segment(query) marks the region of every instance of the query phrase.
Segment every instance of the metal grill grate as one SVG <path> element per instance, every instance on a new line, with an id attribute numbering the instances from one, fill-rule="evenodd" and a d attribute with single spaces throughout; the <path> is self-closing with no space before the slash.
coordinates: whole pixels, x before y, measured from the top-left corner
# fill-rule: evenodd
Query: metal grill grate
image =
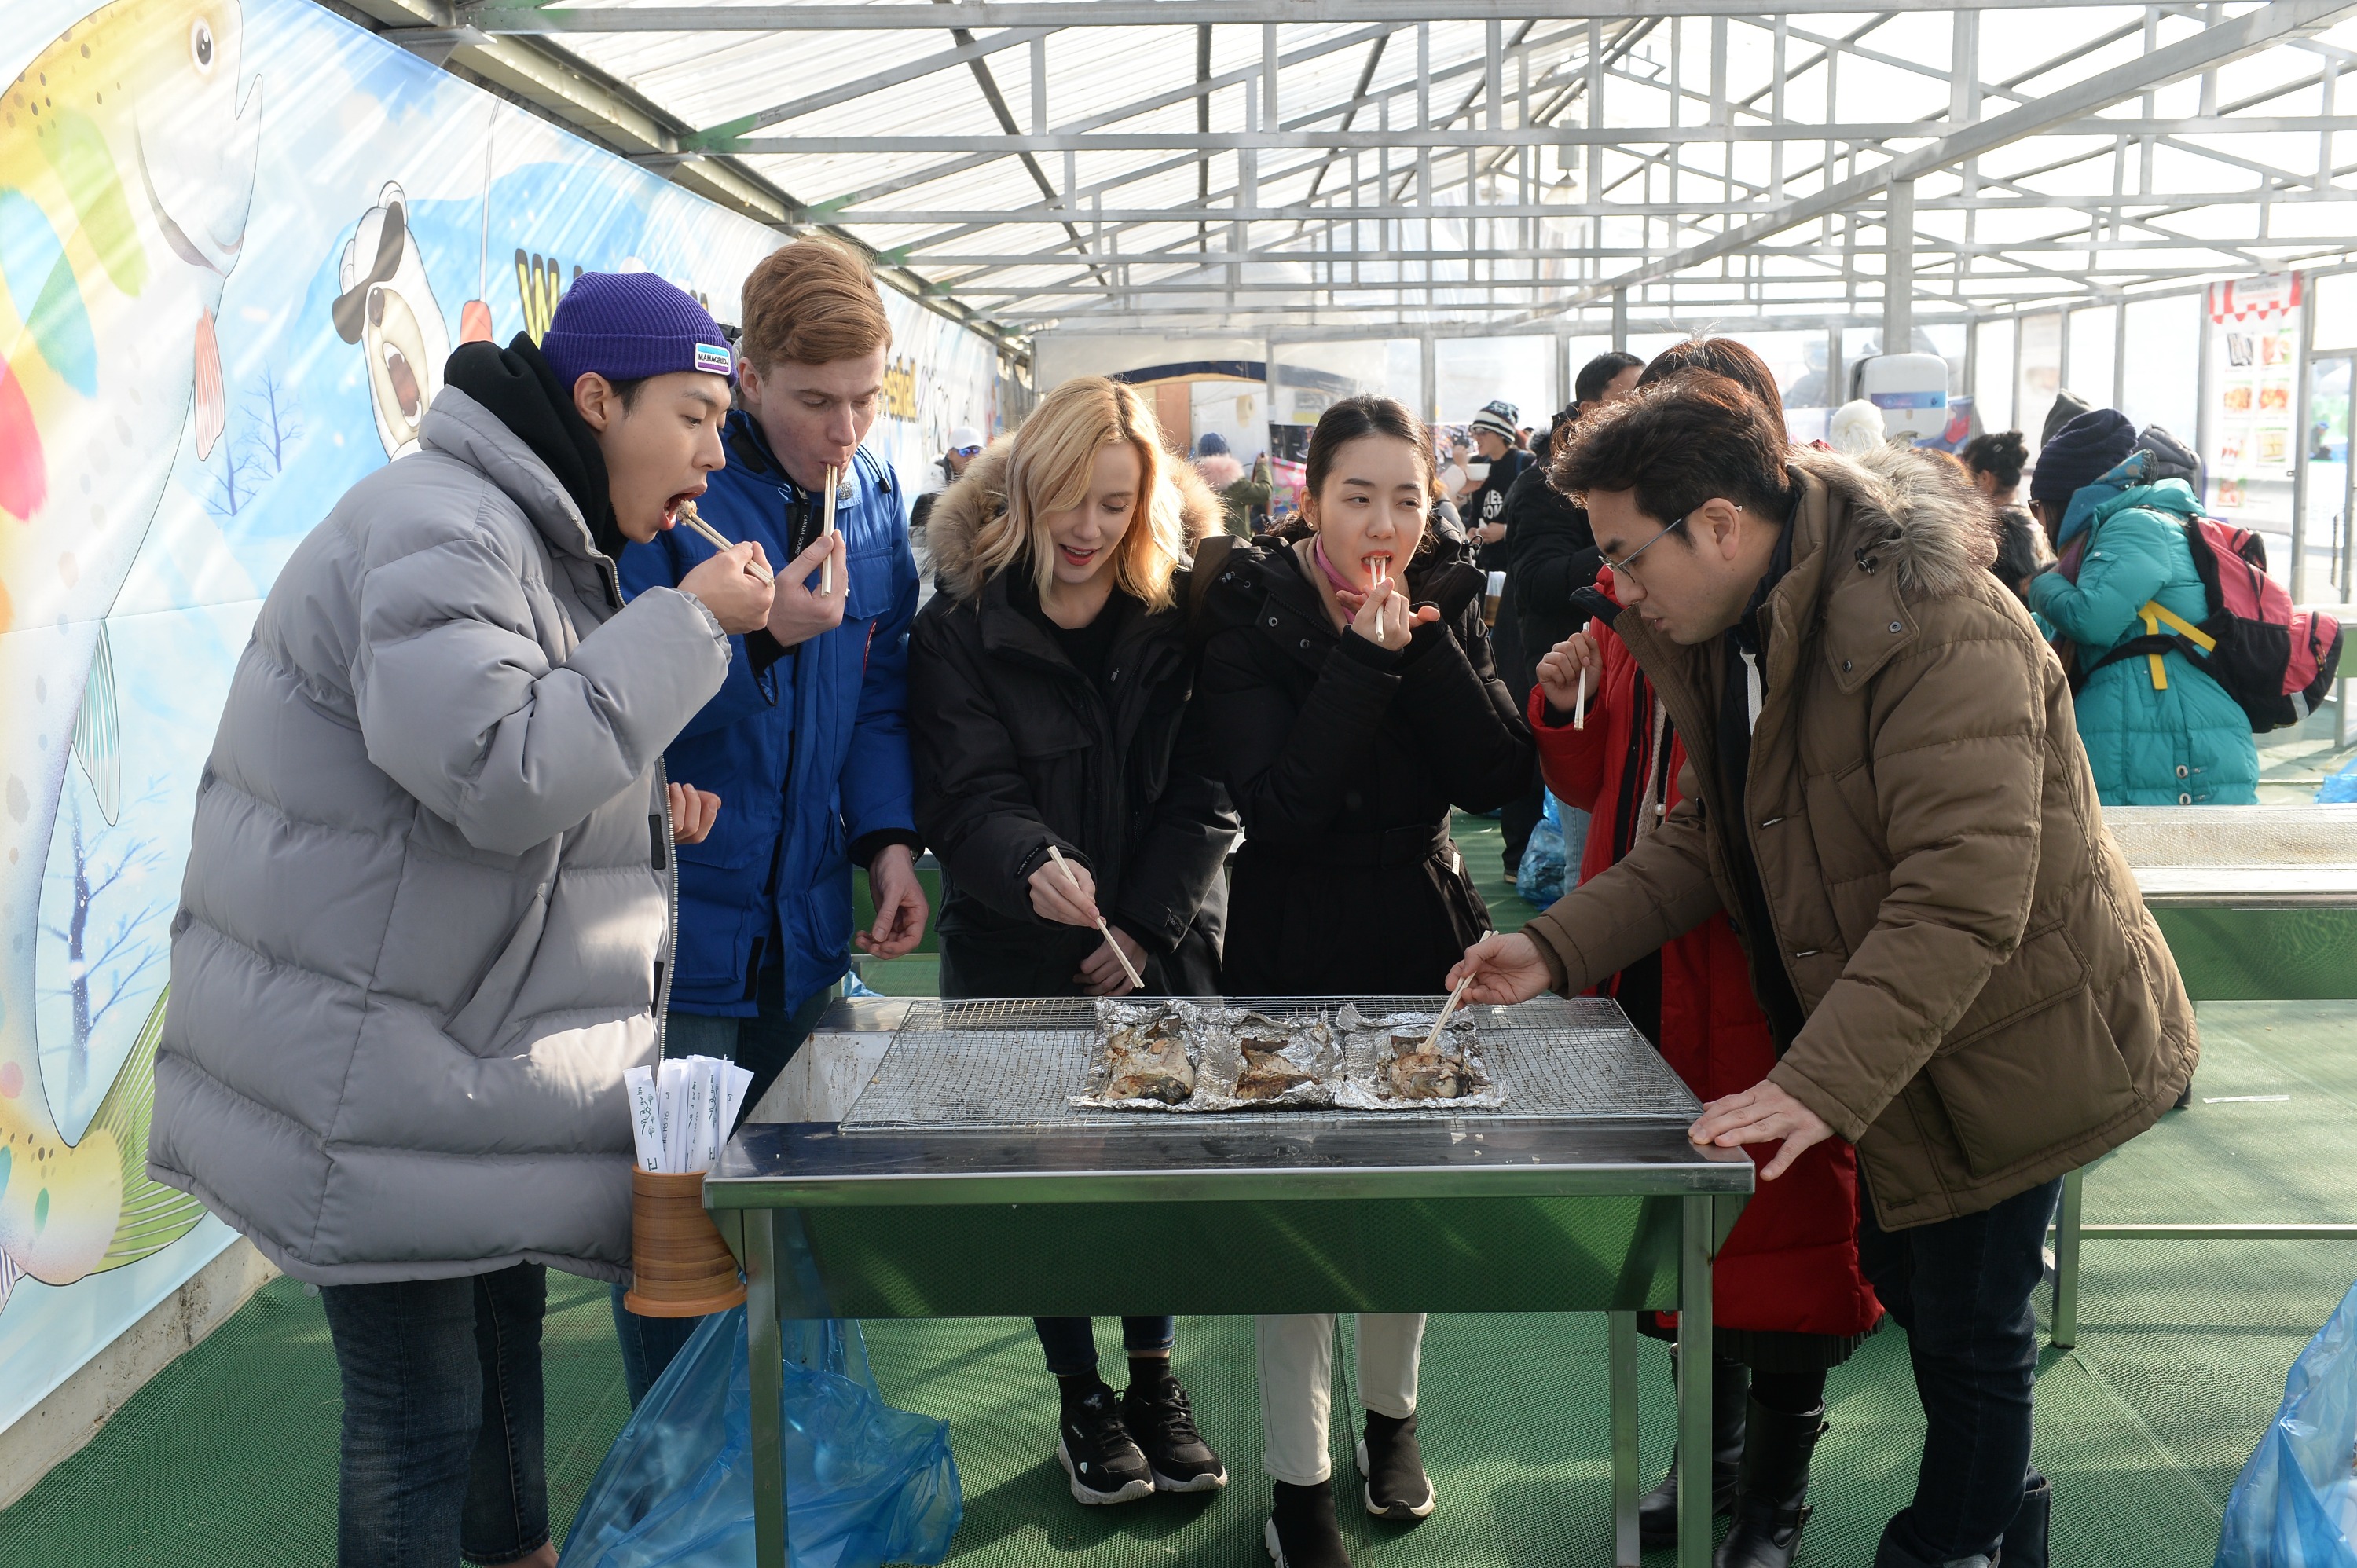
<path id="1" fill-rule="evenodd" d="M 914 1002 L 893 1043 L 841 1124 L 845 1130 L 965 1129 L 1168 1126 L 1169 1119 L 1156 1113 L 1125 1114 L 1079 1109 L 1067 1102 L 1086 1082 L 1096 1031 L 1095 1004 L 1088 998 Z M 1687 1119 L 1698 1112 L 1698 1102 L 1613 1004 L 1600 999 L 1544 997 L 1507 1008 L 1469 1008 L 1491 1073 L 1508 1090 L 1502 1106 L 1472 1112 L 1437 1102 L 1430 1111 L 1236 1112 L 1217 1117 L 1221 1125 L 1477 1115 L 1492 1119 Z M 1279 1018 L 1311 1010 L 1331 1018 L 1346 998 L 1225 998 L 1222 1004 L 1254 1009 Z M 1366 1015 L 1436 1011 L 1444 1000 L 1435 995 L 1348 998 Z"/>

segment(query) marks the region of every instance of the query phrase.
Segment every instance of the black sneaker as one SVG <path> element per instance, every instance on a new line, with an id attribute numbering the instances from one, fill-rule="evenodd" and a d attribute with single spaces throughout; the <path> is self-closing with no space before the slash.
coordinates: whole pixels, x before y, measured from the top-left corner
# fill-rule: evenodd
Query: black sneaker
<path id="1" fill-rule="evenodd" d="M 1100 1380 L 1083 1398 L 1065 1402 L 1060 1422 L 1058 1457 L 1068 1475 L 1073 1498 L 1083 1505 L 1112 1505 L 1151 1496 L 1156 1485 L 1145 1455 L 1125 1427 L 1114 1391 Z"/>
<path id="2" fill-rule="evenodd" d="M 1433 1513 L 1437 1498 L 1424 1466 L 1415 1434 L 1415 1416 L 1399 1420 L 1370 1411 L 1366 1412 L 1366 1435 L 1357 1446 L 1356 1464 L 1363 1481 L 1362 1498 L 1365 1510 L 1372 1516 L 1398 1520 L 1420 1520 Z"/>
<path id="3" fill-rule="evenodd" d="M 1309 1487 L 1273 1482 L 1274 1500 L 1271 1516 L 1265 1527 L 1264 1541 L 1275 1568 L 1352 1568 L 1340 1535 L 1330 1480 Z"/>
<path id="4" fill-rule="evenodd" d="M 1132 1383 L 1123 1397 L 1121 1414 L 1124 1425 L 1146 1456 L 1154 1489 L 1165 1492 L 1202 1492 L 1223 1488 L 1229 1477 L 1222 1463 L 1194 1425 L 1186 1391 L 1164 1363 L 1152 1363 L 1152 1372 L 1141 1372 L 1141 1363 L 1133 1363 Z"/>

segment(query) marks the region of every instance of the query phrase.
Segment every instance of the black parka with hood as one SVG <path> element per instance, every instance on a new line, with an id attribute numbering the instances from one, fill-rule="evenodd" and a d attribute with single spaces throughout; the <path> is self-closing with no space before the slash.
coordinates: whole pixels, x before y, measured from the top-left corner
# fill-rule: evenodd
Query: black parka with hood
<path id="1" fill-rule="evenodd" d="M 1226 897 L 1223 866 L 1238 826 L 1189 704 L 1196 663 L 1186 631 L 1187 572 L 1174 577 L 1174 606 L 1154 612 L 1118 591 L 1103 614 L 1122 618 L 1112 639 L 1103 690 L 1072 664 L 1038 618 L 1038 596 L 1025 561 L 986 576 L 974 556 L 979 531 L 1005 509 L 1009 436 L 982 453 L 931 510 L 929 538 L 941 589 L 916 618 L 909 655 L 909 720 L 917 824 L 943 868 L 941 994 L 951 997 L 1073 995 L 1075 971 L 1102 942 L 1095 930 L 1048 922 L 1032 910 L 1028 883 L 1053 843 L 1065 857 L 1091 868 L 1101 910 L 1146 949 L 1147 990 L 1168 994 L 1216 994 Z M 1220 501 L 1190 467 L 1166 463 L 1167 481 L 1176 486 L 1189 548 L 1224 527 Z"/>

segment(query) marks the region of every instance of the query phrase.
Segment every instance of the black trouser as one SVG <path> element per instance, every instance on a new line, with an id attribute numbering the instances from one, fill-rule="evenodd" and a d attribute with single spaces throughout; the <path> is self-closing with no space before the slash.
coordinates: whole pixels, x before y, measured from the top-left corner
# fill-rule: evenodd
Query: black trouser
<path id="1" fill-rule="evenodd" d="M 2059 1178 L 2013 1197 L 1983 1212 L 1894 1232 L 1878 1226 L 1861 1164 L 1859 1253 L 1862 1269 L 1892 1317 L 1907 1331 L 1915 1380 L 1928 1425 L 1914 1499 L 1890 1522 L 1889 1532 L 1913 1556 L 1932 1563 L 1994 1552 L 2020 1508 L 2031 1450 L 2032 1401 L 2038 1357 L 2032 1293 L 2041 1281 L 2043 1240 L 2060 1187 Z"/>

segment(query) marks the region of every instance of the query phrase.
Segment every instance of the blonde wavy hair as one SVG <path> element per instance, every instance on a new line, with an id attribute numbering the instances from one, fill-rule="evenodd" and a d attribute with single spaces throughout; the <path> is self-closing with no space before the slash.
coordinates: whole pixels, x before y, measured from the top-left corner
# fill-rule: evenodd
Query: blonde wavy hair
<path id="1" fill-rule="evenodd" d="M 974 559 L 987 577 L 1028 557 L 1039 594 L 1045 598 L 1053 580 L 1054 545 L 1044 517 L 1082 505 L 1087 497 L 1098 453 L 1107 446 L 1126 443 L 1139 455 L 1140 480 L 1136 502 L 1111 564 L 1115 586 L 1157 611 L 1171 606 L 1173 572 L 1187 560 L 1180 496 L 1165 471 L 1173 460 L 1164 452 L 1158 423 L 1134 387 L 1093 375 L 1069 380 L 1047 394 L 1012 438 L 1006 476 L 1006 507 L 978 529 Z"/>

